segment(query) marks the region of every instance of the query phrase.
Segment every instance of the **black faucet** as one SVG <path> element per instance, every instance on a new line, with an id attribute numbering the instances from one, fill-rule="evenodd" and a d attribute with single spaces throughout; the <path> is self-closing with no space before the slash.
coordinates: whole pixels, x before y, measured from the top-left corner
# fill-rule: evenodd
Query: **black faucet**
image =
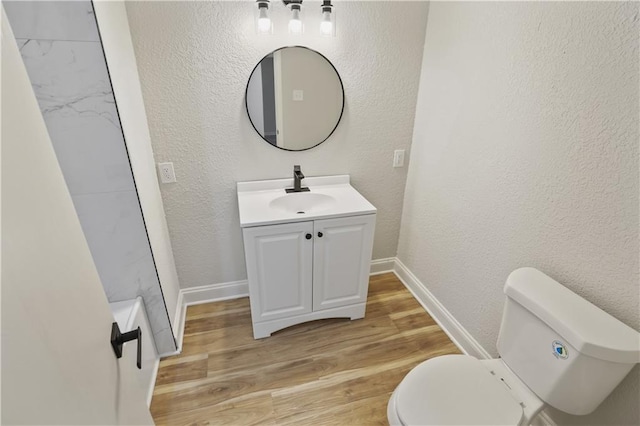
<path id="1" fill-rule="evenodd" d="M 301 181 L 305 177 L 301 170 L 299 165 L 294 165 L 293 177 L 294 183 L 294 188 L 287 188 L 284 190 L 288 193 L 299 192 L 306 192 L 310 191 L 308 187 L 301 187 Z"/>

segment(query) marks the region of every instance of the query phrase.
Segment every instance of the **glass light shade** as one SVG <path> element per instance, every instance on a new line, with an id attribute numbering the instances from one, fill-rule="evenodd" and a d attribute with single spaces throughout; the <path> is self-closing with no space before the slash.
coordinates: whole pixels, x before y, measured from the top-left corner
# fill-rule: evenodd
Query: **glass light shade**
<path id="1" fill-rule="evenodd" d="M 259 12 L 257 20 L 257 29 L 258 33 L 263 34 L 267 34 L 271 32 L 272 26 L 271 20 L 268 14 L 268 8 L 264 7 L 259 8 Z"/>
<path id="2" fill-rule="evenodd" d="M 299 34 L 303 32 L 303 26 L 302 21 L 300 15 L 300 10 L 296 9 L 292 9 L 292 16 L 288 24 L 288 27 L 289 33 L 295 34 Z"/>
<path id="3" fill-rule="evenodd" d="M 322 19 L 320 25 L 320 31 L 321 35 L 330 37 L 335 35 L 335 28 L 334 19 L 333 13 L 329 12 L 330 11 L 326 11 L 322 13 Z"/>

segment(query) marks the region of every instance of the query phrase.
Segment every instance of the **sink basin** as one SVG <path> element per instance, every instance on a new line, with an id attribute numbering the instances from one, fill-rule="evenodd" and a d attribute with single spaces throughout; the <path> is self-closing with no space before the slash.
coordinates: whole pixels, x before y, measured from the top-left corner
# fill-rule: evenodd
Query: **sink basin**
<path id="1" fill-rule="evenodd" d="M 297 214 L 316 213 L 329 209 L 336 203 L 336 199 L 329 195 L 319 193 L 307 192 L 301 192 L 297 193 L 291 193 L 275 198 L 269 203 L 269 207 L 289 213 Z"/>
<path id="2" fill-rule="evenodd" d="M 304 184 L 311 192 L 288 193 L 284 191 L 294 185 L 293 178 L 245 182 L 237 182 L 237 192 L 240 224 L 242 228 L 334 218 L 376 213 L 376 208 L 372 205 L 350 185 L 350 179 L 348 175 L 327 176 L 305 177 Z"/>

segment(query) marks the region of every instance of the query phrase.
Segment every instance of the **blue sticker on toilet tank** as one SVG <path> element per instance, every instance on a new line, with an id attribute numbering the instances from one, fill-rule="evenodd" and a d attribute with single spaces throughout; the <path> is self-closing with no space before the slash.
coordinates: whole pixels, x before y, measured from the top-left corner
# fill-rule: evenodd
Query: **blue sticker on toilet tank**
<path id="1" fill-rule="evenodd" d="M 556 358 L 565 359 L 568 357 L 568 352 L 565 346 L 562 342 L 558 341 L 554 341 L 552 344 L 553 352 L 554 356 L 556 356 Z"/>

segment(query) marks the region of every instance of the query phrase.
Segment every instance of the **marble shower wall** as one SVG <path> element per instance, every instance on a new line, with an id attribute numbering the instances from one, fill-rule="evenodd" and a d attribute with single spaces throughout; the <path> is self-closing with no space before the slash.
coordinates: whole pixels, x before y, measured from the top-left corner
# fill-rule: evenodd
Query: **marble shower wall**
<path id="1" fill-rule="evenodd" d="M 14 1 L 2 1 L 13 30 L 51 139 L 106 294 L 110 303 L 142 296 L 159 353 L 173 352 L 176 348 L 146 232 L 122 133 L 92 6 L 90 1 Z"/>

